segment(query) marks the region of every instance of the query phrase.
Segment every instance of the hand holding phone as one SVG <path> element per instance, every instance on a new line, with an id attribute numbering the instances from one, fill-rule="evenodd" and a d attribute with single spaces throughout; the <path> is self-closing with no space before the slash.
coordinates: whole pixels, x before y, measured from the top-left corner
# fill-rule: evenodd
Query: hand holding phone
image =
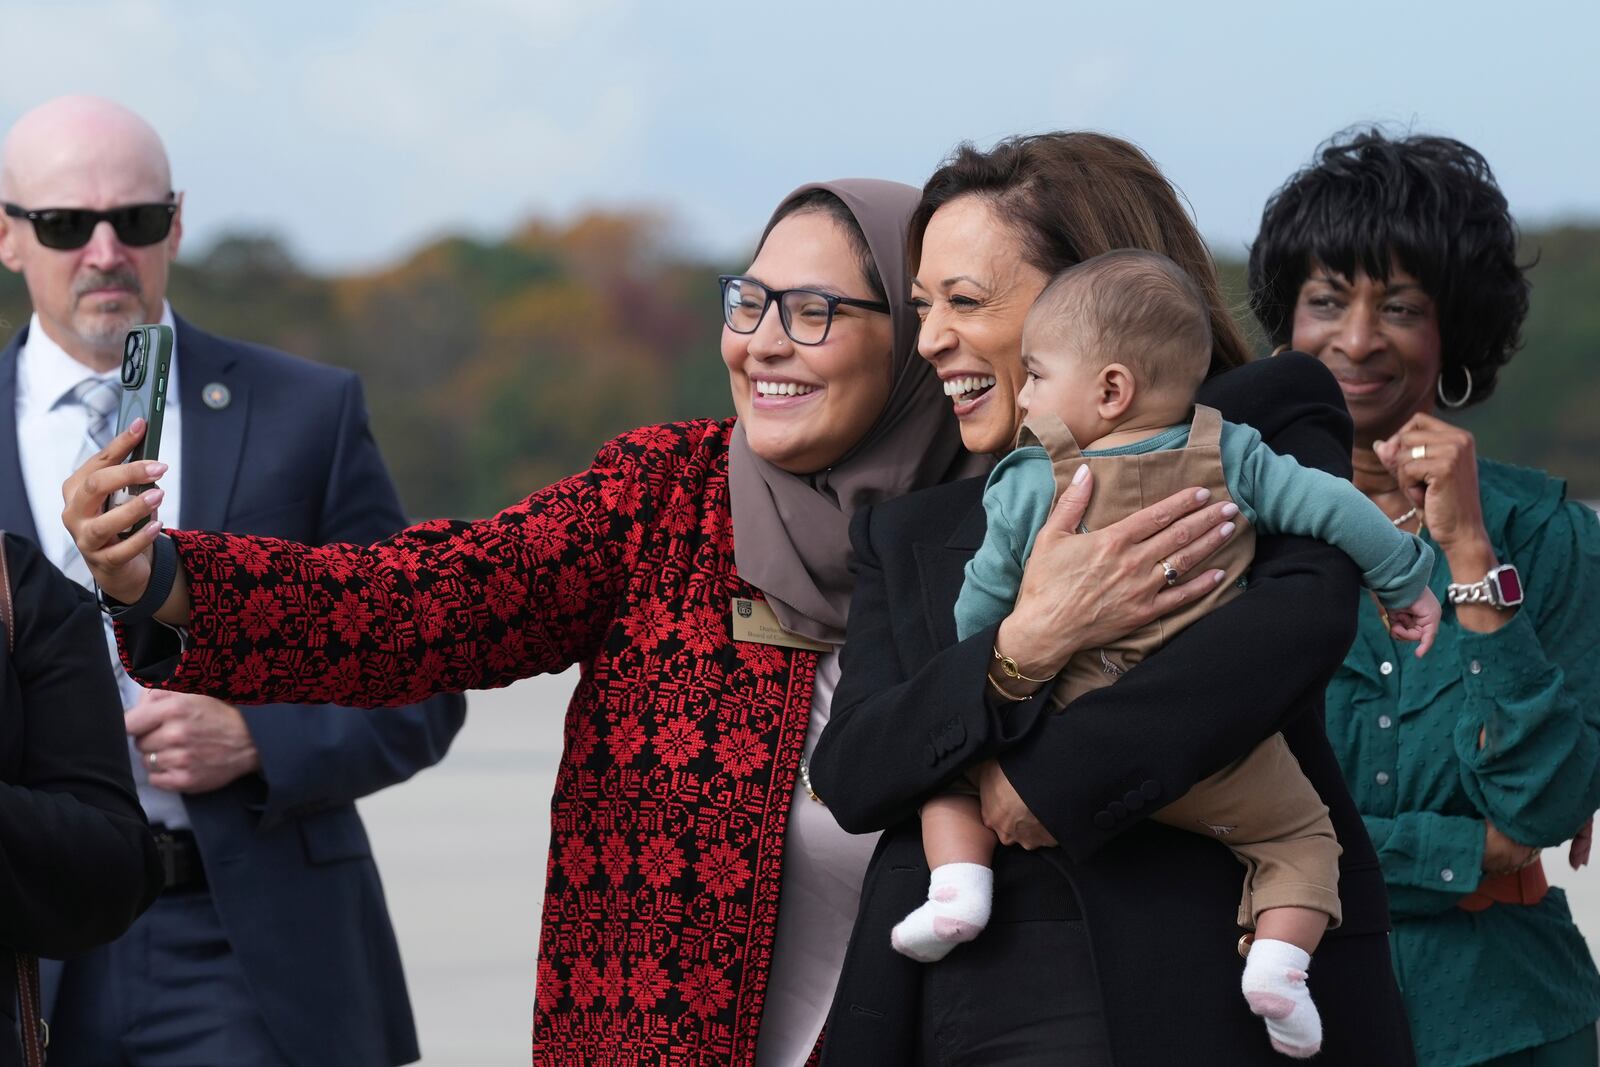
<path id="1" fill-rule="evenodd" d="M 122 387 L 116 429 L 116 434 L 124 433 L 136 418 L 145 418 L 147 430 L 124 463 L 158 460 L 163 419 L 173 346 L 173 330 L 165 324 L 133 326 L 126 338 L 121 373 Z M 107 499 L 104 510 L 108 511 L 153 487 L 151 483 L 114 491 Z M 142 519 L 118 536 L 126 538 L 144 526 L 146 519 Z"/>

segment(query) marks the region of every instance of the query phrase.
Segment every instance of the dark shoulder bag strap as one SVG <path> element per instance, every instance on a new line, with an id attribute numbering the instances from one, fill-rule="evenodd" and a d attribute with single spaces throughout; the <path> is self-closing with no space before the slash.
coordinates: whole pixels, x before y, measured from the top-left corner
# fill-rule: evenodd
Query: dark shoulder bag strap
<path id="1" fill-rule="evenodd" d="M 45 1067 L 44 1049 L 48 1042 L 48 1028 L 42 1017 L 39 968 L 37 956 L 16 952 L 16 958 L 20 1028 L 23 1046 L 25 1067 Z M 13 657 L 15 652 L 15 617 L 8 561 L 4 546 L 4 531 L 0 529 L 0 620 L 5 627 L 8 658 Z"/>

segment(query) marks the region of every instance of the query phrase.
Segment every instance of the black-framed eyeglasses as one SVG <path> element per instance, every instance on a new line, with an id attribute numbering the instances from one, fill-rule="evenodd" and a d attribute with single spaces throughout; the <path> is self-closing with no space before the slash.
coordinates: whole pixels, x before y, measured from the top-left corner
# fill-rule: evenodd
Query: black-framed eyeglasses
<path id="1" fill-rule="evenodd" d="M 102 221 L 110 222 L 120 242 L 131 247 L 148 246 L 164 240 L 170 232 L 178 205 L 173 199 L 164 202 L 125 205 L 104 211 L 80 208 L 59 208 L 27 209 L 7 201 L 3 206 L 6 216 L 31 222 L 39 242 L 47 248 L 59 250 L 76 250 L 88 243 L 97 225 Z"/>
<path id="2" fill-rule="evenodd" d="M 807 289 L 771 290 L 750 278 L 722 274 L 718 279 L 721 288 L 724 319 L 729 329 L 738 334 L 750 334 L 756 331 L 771 304 L 778 304 L 782 327 L 789 338 L 799 345 L 817 345 L 826 341 L 837 306 L 844 305 L 887 314 L 891 311 L 888 303 L 845 297 Z"/>

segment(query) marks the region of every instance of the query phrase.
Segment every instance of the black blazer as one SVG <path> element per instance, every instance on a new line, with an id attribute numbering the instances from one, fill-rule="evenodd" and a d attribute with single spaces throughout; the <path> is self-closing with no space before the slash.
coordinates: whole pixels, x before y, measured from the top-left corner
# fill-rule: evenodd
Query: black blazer
<path id="1" fill-rule="evenodd" d="M 12 582 L 16 626 L 14 656 L 8 653 L 0 619 L 0 1067 L 23 1063 L 14 1019 L 17 1011 L 15 951 L 58 957 L 75 954 L 117 938 L 160 892 L 162 874 L 153 839 L 134 789 L 124 736 L 121 704 L 105 647 L 100 614 L 90 595 L 54 568 L 31 542 L 7 533 L 3 543 Z"/>
<path id="2" fill-rule="evenodd" d="M 1354 638 L 1360 579 L 1348 557 L 1317 541 L 1280 537 L 1259 539 L 1249 593 L 1202 619 L 1114 686 L 1079 698 L 1065 714 L 1049 714 L 1043 694 L 999 713 L 989 710 L 984 693 L 995 627 L 958 643 L 952 611 L 967 562 L 984 537 L 981 478 L 905 496 L 857 513 L 851 530 L 858 578 L 832 716 L 810 764 L 813 783 L 845 830 L 884 830 L 864 883 L 862 902 L 827 1029 L 825 1063 L 912 1063 L 916 1056 L 922 966 L 891 951 L 889 928 L 925 898 L 927 874 L 915 809 L 924 798 L 976 763 L 997 755 L 1011 782 L 1062 847 L 1034 852 L 1002 848 L 996 855 L 996 914 L 1046 918 L 1080 914 L 1087 922 L 1115 1062 L 1122 1067 L 1187 1063 L 1282 1064 L 1240 995 L 1235 917 L 1244 869 L 1221 844 L 1148 821 L 1146 816 L 1281 729 L 1328 808 L 1342 847 L 1340 890 L 1345 920 L 1315 954 L 1310 982 L 1326 1028 L 1321 1064 L 1402 1065 L 1412 1062 L 1408 1028 L 1389 962 L 1387 901 L 1375 854 L 1324 733 L 1322 691 Z M 1347 478 L 1352 428 L 1333 377 L 1311 358 L 1292 354 L 1242 367 L 1208 382 L 1199 398 L 1233 421 L 1255 425 L 1274 449 Z M 1071 894 L 1029 893 L 1028 887 L 1063 880 Z M 1018 991 L 1019 996 L 1050 996 L 1048 989 Z"/>
<path id="3" fill-rule="evenodd" d="M 269 1029 L 294 1063 L 332 1067 L 383 1067 L 417 1060 L 419 1053 L 401 962 L 369 839 L 354 802 L 438 762 L 465 719 L 465 698 L 452 693 L 399 709 L 367 710 L 325 705 L 267 705 L 240 708 L 262 760 L 261 774 L 243 777 L 216 791 L 184 797 L 218 912 Z M 310 544 L 376 542 L 406 525 L 399 500 L 372 435 L 359 381 L 351 372 L 203 332 L 180 317 L 176 323 L 176 362 L 182 409 L 182 440 L 162 443 L 182 450 L 182 515 L 164 517 L 184 528 L 267 535 Z M 28 501 L 18 461 L 15 416 L 16 355 L 27 336 L 25 328 L 0 355 L 0 525 L 27 534 L 35 521 L 59 521 L 60 502 Z M 213 408 L 202 395 L 212 383 L 227 388 L 227 404 Z"/>

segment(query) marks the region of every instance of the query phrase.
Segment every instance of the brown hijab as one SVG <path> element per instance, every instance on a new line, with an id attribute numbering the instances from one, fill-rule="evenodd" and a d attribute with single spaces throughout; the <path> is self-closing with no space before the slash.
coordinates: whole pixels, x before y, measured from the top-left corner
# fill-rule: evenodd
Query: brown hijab
<path id="1" fill-rule="evenodd" d="M 884 408 L 860 442 L 830 468 L 808 475 L 790 475 L 752 452 L 741 425 L 734 429 L 730 449 L 730 489 L 737 570 L 742 577 L 763 592 L 780 622 L 788 631 L 836 645 L 843 643 L 853 581 L 850 572 L 849 518 L 857 509 L 887 498 L 987 470 L 988 458 L 971 456 L 962 449 L 957 423 L 932 367 L 916 353 L 918 320 L 908 301 L 907 228 L 920 191 L 899 183 L 863 178 L 802 185 L 782 201 L 763 234 L 762 243 L 792 200 L 816 189 L 826 190 L 844 203 L 861 227 L 891 307 L 893 386 Z"/>

